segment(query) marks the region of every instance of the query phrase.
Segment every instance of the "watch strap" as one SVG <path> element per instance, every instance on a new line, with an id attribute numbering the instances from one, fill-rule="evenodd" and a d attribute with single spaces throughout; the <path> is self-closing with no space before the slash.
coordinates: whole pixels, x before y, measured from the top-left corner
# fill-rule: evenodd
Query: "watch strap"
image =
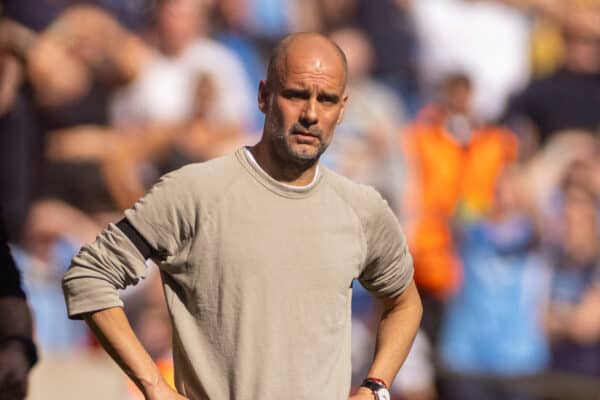
<path id="1" fill-rule="evenodd" d="M 378 378 L 368 377 L 362 382 L 361 387 L 364 387 L 372 391 L 376 399 L 389 399 L 389 392 L 387 386 L 383 380 Z"/>

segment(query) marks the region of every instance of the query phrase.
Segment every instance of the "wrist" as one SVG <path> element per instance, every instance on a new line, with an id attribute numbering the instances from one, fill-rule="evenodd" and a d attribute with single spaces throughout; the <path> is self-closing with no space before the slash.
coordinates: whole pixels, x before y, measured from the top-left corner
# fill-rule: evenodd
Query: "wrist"
<path id="1" fill-rule="evenodd" d="M 173 395 L 176 391 L 161 377 L 158 382 L 149 385 L 147 389 L 143 390 L 144 398 L 147 400 L 163 400 L 167 398 L 171 399 Z"/>
<path id="2" fill-rule="evenodd" d="M 369 397 L 375 400 L 376 400 L 375 394 L 372 390 L 362 386 L 358 388 L 358 389 L 356 392 L 357 395 L 360 395 L 371 396 Z"/>
<path id="3" fill-rule="evenodd" d="M 385 380 L 377 377 L 369 376 L 362 382 L 365 383 L 366 381 L 370 381 L 382 386 L 386 388 L 387 389 L 389 389 L 389 386 Z"/>
<path id="4" fill-rule="evenodd" d="M 142 377 L 138 377 L 136 380 L 140 389 L 146 396 L 150 396 L 154 393 L 158 392 L 161 388 L 163 384 L 166 384 L 162 378 L 158 369 L 156 369 L 146 376 Z"/>
<path id="5" fill-rule="evenodd" d="M 365 389 L 371 392 L 375 399 L 376 400 L 390 400 L 390 394 L 386 382 L 382 379 L 374 377 L 368 377 L 363 381 L 361 385 L 361 389 Z"/>

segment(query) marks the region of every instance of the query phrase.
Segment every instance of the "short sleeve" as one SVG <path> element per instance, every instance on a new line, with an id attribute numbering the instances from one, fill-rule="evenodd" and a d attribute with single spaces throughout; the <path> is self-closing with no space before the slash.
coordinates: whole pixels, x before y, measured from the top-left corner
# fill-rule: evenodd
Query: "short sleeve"
<path id="1" fill-rule="evenodd" d="M 413 275 L 413 264 L 404 235 L 395 216 L 385 201 L 379 197 L 379 205 L 370 215 L 364 225 L 364 229 L 367 252 L 363 270 L 359 278 L 362 285 L 377 297 L 391 298 L 400 295 L 412 281 Z"/>

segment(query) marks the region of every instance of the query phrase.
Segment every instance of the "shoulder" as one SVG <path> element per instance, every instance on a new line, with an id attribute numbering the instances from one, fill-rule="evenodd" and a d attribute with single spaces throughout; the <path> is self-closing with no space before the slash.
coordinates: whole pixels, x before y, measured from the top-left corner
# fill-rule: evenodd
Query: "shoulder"
<path id="1" fill-rule="evenodd" d="M 224 45 L 214 40 L 206 38 L 198 39 L 186 49 L 185 56 L 191 63 L 197 66 L 204 66 L 208 67 L 213 65 L 219 68 L 233 64 L 237 66 L 240 62 L 235 52 Z"/>
<path id="2" fill-rule="evenodd" d="M 177 192 L 188 192 L 205 197 L 221 193 L 239 177 L 242 169 L 234 154 L 231 154 L 199 163 L 192 163 L 184 166 L 174 171 L 168 173 L 161 178 L 161 182 L 167 183 Z"/>
<path id="3" fill-rule="evenodd" d="M 352 208 L 359 218 L 363 223 L 371 217 L 389 208 L 387 203 L 379 193 L 372 187 L 368 185 L 357 183 L 328 169 L 325 169 L 326 177 L 329 186 L 348 206 Z"/>

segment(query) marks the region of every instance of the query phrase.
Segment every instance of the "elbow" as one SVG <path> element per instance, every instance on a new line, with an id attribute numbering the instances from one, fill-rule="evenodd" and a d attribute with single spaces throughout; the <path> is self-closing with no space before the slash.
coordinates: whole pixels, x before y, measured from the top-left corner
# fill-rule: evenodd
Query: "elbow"
<path id="1" fill-rule="evenodd" d="M 384 309 L 386 314 L 398 311 L 405 313 L 410 313 L 416 321 L 417 320 L 420 324 L 423 314 L 423 305 L 414 281 L 412 281 L 401 294 L 391 299 L 384 302 Z"/>
<path id="2" fill-rule="evenodd" d="M 73 265 L 67 272 L 62 280 L 62 288 L 68 315 L 72 319 L 82 319 L 88 314 L 106 308 L 123 306 L 117 287 L 108 280 L 101 274 L 94 273 L 88 269 Z"/>
<path id="3" fill-rule="evenodd" d="M 422 301 L 417 289 L 416 290 L 416 286 L 414 292 L 415 292 L 414 299 L 412 302 L 413 309 L 414 307 L 415 319 L 418 321 L 419 325 L 423 317 L 423 313 L 424 313 Z M 413 284 L 414 286 L 414 281 Z"/>

